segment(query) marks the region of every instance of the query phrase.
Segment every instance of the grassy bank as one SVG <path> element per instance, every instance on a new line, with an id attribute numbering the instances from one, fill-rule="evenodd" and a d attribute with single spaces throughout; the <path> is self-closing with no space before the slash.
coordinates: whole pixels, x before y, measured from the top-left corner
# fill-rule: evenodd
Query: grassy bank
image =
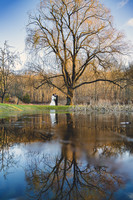
<path id="1" fill-rule="evenodd" d="M 24 105 L 8 104 L 4 104 L 0 103 L 0 118 L 7 116 L 9 116 L 17 114 L 30 113 L 47 111 L 54 110 L 60 112 L 67 112 L 72 111 L 77 113 L 80 112 L 88 113 L 89 112 L 98 112 L 102 113 L 107 112 L 133 112 L 133 105 L 85 105 L 67 106 L 58 106 L 40 105 Z"/>
<path id="2" fill-rule="evenodd" d="M 17 114 L 30 113 L 38 112 L 43 111 L 41 112 L 45 111 L 49 111 L 54 109 L 55 110 L 60 112 L 64 112 L 69 111 L 70 108 L 72 108 L 72 106 L 57 106 L 41 105 L 22 105 L 10 104 L 6 104 L 0 103 L 0 117 L 10 116 L 13 115 Z"/>

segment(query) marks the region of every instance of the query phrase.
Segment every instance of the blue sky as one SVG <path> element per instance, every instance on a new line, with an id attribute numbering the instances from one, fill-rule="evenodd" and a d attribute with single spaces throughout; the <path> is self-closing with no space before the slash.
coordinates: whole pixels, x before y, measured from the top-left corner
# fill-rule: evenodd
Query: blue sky
<path id="1" fill-rule="evenodd" d="M 4 42 L 6 40 L 8 40 L 10 44 L 19 49 L 22 45 L 24 48 L 24 44 L 25 37 L 24 39 L 25 33 L 25 29 L 28 19 L 28 12 L 29 12 L 35 9 L 37 4 L 40 1 L 38 0 L 0 0 L 0 44 Z"/>
<path id="2" fill-rule="evenodd" d="M 13 47 L 13 49 L 20 52 L 21 53 L 21 57 L 24 61 L 25 58 L 25 54 L 24 52 L 25 46 L 26 30 L 26 26 L 28 22 L 28 13 L 35 10 L 39 1 L 40 0 L 0 0 L 0 47 L 3 47 L 4 41 L 7 40 L 9 45 Z"/>
<path id="3" fill-rule="evenodd" d="M 9 45 L 13 46 L 17 51 L 23 52 L 25 47 L 26 30 L 26 26 L 28 22 L 28 12 L 35 11 L 37 4 L 39 4 L 40 0 L 0 0 L 0 47 L 3 46 L 4 41 L 7 40 Z M 127 39 L 132 41 L 133 43 L 133 0 L 101 0 L 111 11 L 112 16 L 113 15 L 114 19 L 114 23 L 117 28 L 118 29 L 124 31 L 124 32 L 127 37 Z"/>
<path id="4" fill-rule="evenodd" d="M 111 13 L 114 18 L 114 23 L 118 30 L 120 30 L 124 32 L 128 40 L 131 40 L 133 43 L 133 0 L 102 0 L 107 7 L 111 10 Z"/>

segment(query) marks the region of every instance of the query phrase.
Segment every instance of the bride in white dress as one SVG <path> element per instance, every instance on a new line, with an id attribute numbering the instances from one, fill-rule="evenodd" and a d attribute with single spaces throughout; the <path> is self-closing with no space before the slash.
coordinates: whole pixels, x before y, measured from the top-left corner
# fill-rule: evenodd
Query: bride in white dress
<path id="1" fill-rule="evenodd" d="M 55 106 L 56 104 L 55 105 L 56 96 L 55 98 L 54 93 L 51 98 L 51 101 L 50 105 Z"/>

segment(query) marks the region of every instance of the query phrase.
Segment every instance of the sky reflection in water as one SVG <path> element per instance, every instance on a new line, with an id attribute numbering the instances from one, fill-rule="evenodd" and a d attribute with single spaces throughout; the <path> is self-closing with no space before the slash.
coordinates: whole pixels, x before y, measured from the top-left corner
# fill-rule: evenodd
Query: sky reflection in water
<path id="1" fill-rule="evenodd" d="M 118 115 L 110 114 L 107 115 L 103 114 L 98 115 L 92 114 L 88 115 L 60 114 L 54 113 L 52 110 L 52 115 L 46 114 L 27 115 L 19 117 L 14 117 L 5 119 L 1 119 L 0 128 L 0 200 L 13 199 L 82 199 L 133 199 L 133 172 L 132 168 L 133 164 L 133 133 L 133 115 L 117 114 Z M 132 121 L 131 125 L 123 126 L 119 123 L 122 121 L 127 121 Z"/>

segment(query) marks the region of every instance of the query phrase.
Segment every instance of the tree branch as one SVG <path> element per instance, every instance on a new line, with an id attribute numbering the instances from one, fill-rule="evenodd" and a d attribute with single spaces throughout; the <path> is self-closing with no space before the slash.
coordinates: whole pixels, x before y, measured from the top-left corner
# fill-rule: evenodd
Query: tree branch
<path id="1" fill-rule="evenodd" d="M 114 84 L 118 86 L 122 89 L 124 88 L 119 84 L 115 82 L 117 81 L 115 81 L 107 79 L 97 79 L 92 81 L 86 82 L 84 82 L 74 87 L 73 89 L 76 89 L 83 85 L 90 84 L 101 81 L 105 82 L 109 82 Z"/>

